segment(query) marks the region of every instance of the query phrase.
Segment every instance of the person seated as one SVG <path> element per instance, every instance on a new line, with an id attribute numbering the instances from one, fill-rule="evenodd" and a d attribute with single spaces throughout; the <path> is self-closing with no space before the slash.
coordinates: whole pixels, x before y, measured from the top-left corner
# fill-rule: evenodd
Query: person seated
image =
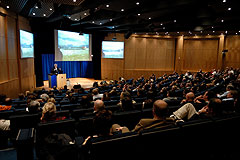
<path id="1" fill-rule="evenodd" d="M 130 93 L 128 91 L 124 91 L 122 92 L 121 93 L 120 97 L 120 101 L 117 105 L 120 107 L 120 111 L 133 110 L 134 108 L 134 104 L 137 103 L 133 100 L 132 99 Z"/>
<path id="2" fill-rule="evenodd" d="M 212 91 L 207 91 L 203 94 L 205 95 L 201 95 L 197 97 L 194 99 L 194 103 L 198 103 L 207 104 L 208 103 L 210 99 L 215 98 L 216 98 L 216 94 Z"/>
<path id="3" fill-rule="evenodd" d="M 0 106 L 0 111 L 6 110 L 10 110 L 12 107 L 12 99 L 10 98 L 5 98 L 5 100 L 3 102 Z"/>
<path id="4" fill-rule="evenodd" d="M 196 111 L 195 107 L 190 103 L 188 103 L 184 105 L 180 108 L 174 112 L 173 113 L 170 117 L 176 119 L 174 120 L 179 120 L 183 121 L 185 120 L 190 121 L 188 120 L 198 119 L 200 117 L 207 117 L 220 116 L 222 113 L 221 100 L 218 98 L 212 98 L 207 105 L 203 107 L 198 111 Z"/>
<path id="5" fill-rule="evenodd" d="M 121 127 L 121 126 L 117 124 L 113 124 L 112 116 L 112 112 L 109 110 L 103 109 L 96 113 L 96 114 L 93 120 L 93 124 L 95 132 L 95 135 L 91 136 L 88 136 L 85 140 L 82 145 L 86 145 L 88 142 L 98 138 L 105 137 L 109 137 L 115 134 L 124 133 L 129 132 L 129 129 L 126 127 Z"/>
<path id="6" fill-rule="evenodd" d="M 88 96 L 84 95 L 85 96 L 82 96 L 80 103 L 81 107 L 84 108 L 88 108 L 92 107 L 92 103 L 90 99 L 89 100 Z"/>
<path id="7" fill-rule="evenodd" d="M 143 108 L 152 108 L 154 101 L 154 92 L 152 91 L 148 91 L 147 94 L 147 98 L 143 103 L 142 109 Z"/>
<path id="8" fill-rule="evenodd" d="M 42 122 L 45 122 L 59 120 L 63 120 L 67 118 L 65 117 L 56 117 L 56 108 L 55 104 L 51 102 L 48 102 L 43 106 L 42 111 L 42 115 L 40 119 Z"/>
<path id="9" fill-rule="evenodd" d="M 0 105 L 4 103 L 6 98 L 7 98 L 5 94 L 0 94 Z"/>
<path id="10" fill-rule="evenodd" d="M 104 92 L 102 99 L 104 101 L 110 101 L 111 99 L 108 92 Z"/>
<path id="11" fill-rule="evenodd" d="M 173 103 L 178 101 L 176 96 L 175 95 L 175 91 L 173 90 L 171 90 L 167 92 L 167 97 L 162 99 L 164 100 L 162 101 L 164 101 L 169 104 L 169 103 L 173 102 Z"/>
<path id="12" fill-rule="evenodd" d="M 223 99 L 227 97 L 227 94 L 231 91 L 229 90 L 234 90 L 234 89 L 233 85 L 229 84 L 228 86 L 227 84 L 226 91 L 222 94 L 217 94 L 217 97 L 221 99 Z"/>
<path id="13" fill-rule="evenodd" d="M 100 111 L 105 109 L 105 106 L 103 101 L 101 100 L 97 100 L 95 101 L 94 102 L 94 113 L 98 113 Z"/>
<path id="14" fill-rule="evenodd" d="M 103 95 L 104 94 L 99 94 L 99 92 L 98 88 L 96 88 L 92 90 L 93 96 L 93 100 L 95 101 L 97 99 L 102 99 Z"/>
<path id="15" fill-rule="evenodd" d="M 32 113 L 38 113 L 40 110 L 40 103 L 37 101 L 31 101 L 28 105 L 26 109 L 27 112 Z"/>
<path id="16" fill-rule="evenodd" d="M 140 132 L 146 129 L 161 128 L 174 125 L 174 119 L 168 117 L 168 105 L 165 101 L 161 100 L 157 100 L 153 103 L 153 107 L 152 111 L 153 115 L 153 119 L 141 119 L 139 122 L 132 131 L 139 132 Z"/>
<path id="17" fill-rule="evenodd" d="M 187 103 L 192 103 L 193 105 L 194 101 L 195 95 L 193 92 L 190 92 L 186 94 L 186 99 L 183 99 L 180 104 L 183 105 Z"/>

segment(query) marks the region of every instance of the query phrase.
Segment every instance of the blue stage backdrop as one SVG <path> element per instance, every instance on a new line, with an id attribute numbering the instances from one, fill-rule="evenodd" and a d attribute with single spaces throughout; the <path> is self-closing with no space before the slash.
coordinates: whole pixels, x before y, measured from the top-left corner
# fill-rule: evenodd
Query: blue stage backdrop
<path id="1" fill-rule="evenodd" d="M 55 57 L 54 54 L 42 54 L 42 66 L 43 80 L 48 80 L 48 75 L 56 62 L 57 66 L 63 70 L 63 73 L 66 73 L 68 79 L 69 78 L 81 77 L 86 78 L 93 78 L 93 65 L 92 61 L 55 61 Z"/>

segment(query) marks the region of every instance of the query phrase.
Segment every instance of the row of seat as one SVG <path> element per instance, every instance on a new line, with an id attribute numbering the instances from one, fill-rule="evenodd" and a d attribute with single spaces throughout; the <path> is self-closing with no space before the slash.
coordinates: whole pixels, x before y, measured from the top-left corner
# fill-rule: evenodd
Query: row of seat
<path id="1" fill-rule="evenodd" d="M 99 160 L 104 159 L 108 160 L 117 159 L 156 159 L 154 158 L 162 159 L 166 158 L 171 159 L 217 159 L 221 158 L 230 159 L 238 155 L 238 148 L 234 146 L 240 143 L 239 136 L 240 132 L 239 128 L 240 116 L 239 112 L 234 114 L 226 115 L 222 117 L 189 121 L 190 122 L 179 123 L 175 126 L 169 126 L 164 128 L 145 130 L 139 133 L 132 132 L 114 135 L 109 137 L 102 137 L 91 139 L 89 146 L 84 147 L 74 146 L 78 148 L 73 153 L 74 147 L 64 149 L 64 155 L 67 157 L 75 157 L 78 159 L 84 157 L 85 160 Z M 73 120 L 64 120 L 66 121 L 43 124 L 39 124 L 37 128 L 37 154 L 41 150 L 42 138 L 50 133 L 62 133 L 62 131 L 74 137 L 76 134 L 73 129 L 75 125 Z M 80 128 L 83 130 L 87 129 L 85 125 L 85 128 Z M 85 124 L 88 120 L 86 118 Z M 72 155 L 76 153 L 76 156 Z"/>

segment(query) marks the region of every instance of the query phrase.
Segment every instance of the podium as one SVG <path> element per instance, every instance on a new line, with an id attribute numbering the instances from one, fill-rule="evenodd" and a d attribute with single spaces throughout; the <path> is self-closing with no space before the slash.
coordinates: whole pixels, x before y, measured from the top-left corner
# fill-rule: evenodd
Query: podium
<path id="1" fill-rule="evenodd" d="M 49 74 L 48 76 L 49 82 L 49 87 L 52 88 L 55 86 L 58 88 L 63 88 L 64 86 L 65 84 L 66 86 L 66 74 L 57 74 L 59 75 L 52 74 L 54 75 Z"/>

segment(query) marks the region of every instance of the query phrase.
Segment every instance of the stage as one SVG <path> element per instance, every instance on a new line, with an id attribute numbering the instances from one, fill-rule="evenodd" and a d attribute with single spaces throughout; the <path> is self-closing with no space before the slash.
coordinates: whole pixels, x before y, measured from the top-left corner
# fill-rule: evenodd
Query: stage
<path id="1" fill-rule="evenodd" d="M 67 78 L 67 83 L 68 89 L 72 89 L 74 85 L 80 84 L 83 87 L 81 88 L 88 89 L 92 87 L 94 82 L 98 82 L 99 83 L 103 80 L 96 80 L 92 78 L 69 78 L 68 80 Z M 43 81 L 44 85 L 43 87 L 46 89 L 50 88 L 49 87 L 49 82 L 47 81 Z"/>

